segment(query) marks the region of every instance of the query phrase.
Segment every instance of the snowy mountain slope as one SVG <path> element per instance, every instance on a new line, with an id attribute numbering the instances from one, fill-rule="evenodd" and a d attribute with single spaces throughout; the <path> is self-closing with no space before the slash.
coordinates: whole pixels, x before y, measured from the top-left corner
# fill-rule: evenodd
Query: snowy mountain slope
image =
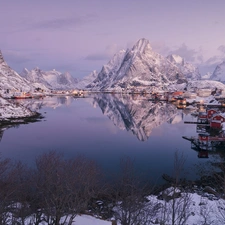
<path id="1" fill-rule="evenodd" d="M 201 74 L 199 72 L 198 68 L 193 65 L 190 63 L 186 62 L 183 58 L 178 55 L 170 54 L 172 55 L 167 56 L 167 58 L 171 63 L 175 65 L 179 68 L 186 78 L 188 80 L 200 80 L 201 78 Z"/>
<path id="2" fill-rule="evenodd" d="M 58 84 L 65 85 L 65 86 L 74 85 L 78 83 L 78 80 L 75 78 L 71 76 L 69 72 L 64 72 L 66 73 L 61 73 L 58 78 L 57 80 Z"/>
<path id="3" fill-rule="evenodd" d="M 17 92 L 29 92 L 33 90 L 34 88 L 30 83 L 30 82 L 20 76 L 20 75 L 10 68 L 4 60 L 4 59 L 2 54 L 0 50 L 0 121 L 8 121 L 9 119 L 16 118 L 22 118 L 29 117 L 34 115 L 36 114 L 25 107 L 20 105 L 21 104 L 16 104 L 12 103 L 5 99 L 4 98 L 10 97 L 12 93 Z"/>
<path id="4" fill-rule="evenodd" d="M 7 100 L 0 97 L 0 121 L 8 120 L 8 118 L 17 118 L 28 117 L 34 115 L 34 113 L 28 109 L 22 106 L 17 104 L 11 103 Z"/>
<path id="5" fill-rule="evenodd" d="M 27 117 L 35 115 L 35 112 L 37 112 L 43 107 L 47 107 L 57 109 L 55 108 L 62 107 L 62 105 L 70 105 L 73 100 L 73 97 L 69 96 L 54 97 L 54 98 L 47 96 L 44 98 L 35 98 L 27 99 L 24 101 L 16 101 L 16 103 L 15 104 L 7 100 L 0 97 L 0 121 L 8 120 L 12 118 L 20 118 Z"/>
<path id="6" fill-rule="evenodd" d="M 78 82 L 77 81 L 76 87 L 80 89 L 85 89 L 85 87 L 92 83 L 96 78 L 97 78 L 98 74 L 96 70 L 93 71 L 88 75 L 83 78 L 83 79 Z"/>
<path id="7" fill-rule="evenodd" d="M 184 76 L 178 67 L 172 64 L 170 61 L 159 54 L 152 51 L 149 41 L 145 39 L 140 39 L 133 47 L 131 50 L 122 50 L 112 58 L 107 65 L 103 66 L 103 67 L 97 78 L 93 81 L 94 82 L 86 87 L 88 88 L 100 90 L 109 89 L 113 90 L 117 89 L 120 90 L 123 88 L 141 88 L 146 87 L 151 88 L 151 86 L 158 86 L 165 90 L 168 85 L 175 83 L 183 83 L 187 81 Z"/>
<path id="8" fill-rule="evenodd" d="M 216 67 L 210 78 L 212 80 L 219 81 L 223 83 L 225 83 L 225 61 L 224 61 Z"/>
<path id="9" fill-rule="evenodd" d="M 7 89 L 11 91 L 24 91 L 28 92 L 32 90 L 33 87 L 32 86 L 29 81 L 28 81 L 20 76 L 19 74 L 9 67 L 5 61 L 1 52 L 0 50 L 0 94 L 3 96 L 5 96 L 5 92 Z"/>
<path id="10" fill-rule="evenodd" d="M 225 84 L 222 83 L 218 81 L 208 80 L 195 80 L 191 81 L 188 81 L 188 83 L 180 84 L 169 85 L 168 90 L 172 92 L 173 91 L 190 91 L 195 92 L 197 90 L 204 89 L 208 89 L 215 90 L 215 88 L 225 90 Z"/>
<path id="11" fill-rule="evenodd" d="M 176 116 L 178 112 L 176 107 L 172 104 L 162 103 L 157 104 L 142 98 L 143 99 L 132 99 L 131 95 L 122 96 L 118 95 L 97 94 L 94 98 L 94 105 L 97 103 L 101 109 L 104 115 L 105 115 L 113 122 L 115 126 L 121 129 L 125 129 L 132 132 L 138 139 L 142 141 L 146 141 L 151 134 L 153 128 L 157 127 L 163 123 L 168 121 Z"/>
<path id="12" fill-rule="evenodd" d="M 20 75 L 32 83 L 34 86 L 43 87 L 43 86 L 50 89 L 72 89 L 74 88 L 76 83 L 77 83 L 77 80 L 71 76 L 68 72 L 64 73 L 54 70 L 50 71 L 43 71 L 37 67 L 33 69 L 29 71 L 29 70 L 25 68 L 21 73 Z"/>
<path id="13" fill-rule="evenodd" d="M 208 80 L 197 80 L 195 81 L 189 81 L 186 86 L 187 91 L 194 91 L 196 89 L 209 89 L 214 90 L 216 88 L 220 89 L 225 90 L 225 84 L 222 83 L 218 81 Z"/>

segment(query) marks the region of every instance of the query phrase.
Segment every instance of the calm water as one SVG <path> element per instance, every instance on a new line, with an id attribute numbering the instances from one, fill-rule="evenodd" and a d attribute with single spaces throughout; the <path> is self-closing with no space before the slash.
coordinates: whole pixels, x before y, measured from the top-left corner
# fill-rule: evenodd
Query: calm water
<path id="1" fill-rule="evenodd" d="M 109 95 L 97 95 L 86 98 L 60 97 L 47 97 L 42 100 L 23 100 L 23 103 L 33 109 L 38 109 L 45 117 L 43 121 L 25 125 L 21 125 L 16 128 L 9 128 L 2 132 L 3 135 L 0 144 L 0 148 L 1 156 L 23 161 L 31 165 L 33 165 L 36 156 L 51 150 L 55 150 L 64 153 L 65 157 L 74 157 L 80 154 L 97 161 L 107 174 L 113 172 L 118 171 L 118 166 L 122 157 L 128 156 L 135 160 L 135 164 L 140 174 L 145 173 L 145 177 L 155 181 L 160 180 L 163 173 L 172 174 L 174 154 L 175 151 L 183 152 L 186 158 L 185 171 L 189 173 L 188 177 L 195 178 L 196 170 L 194 165 L 200 162 L 204 163 L 212 159 L 210 155 L 208 159 L 201 159 L 197 157 L 198 153 L 191 149 L 191 143 L 181 137 L 184 136 L 196 136 L 196 125 L 192 124 L 184 124 L 185 120 L 195 120 L 187 110 L 179 110 L 173 105 L 160 102 L 156 103 L 149 101 L 147 97 L 135 96 L 115 96 Z"/>

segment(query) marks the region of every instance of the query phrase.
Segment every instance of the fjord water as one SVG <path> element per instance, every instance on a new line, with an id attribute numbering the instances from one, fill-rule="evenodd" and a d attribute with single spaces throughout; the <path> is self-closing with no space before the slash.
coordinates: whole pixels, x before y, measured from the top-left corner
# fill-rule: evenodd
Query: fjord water
<path id="1" fill-rule="evenodd" d="M 195 178 L 197 173 L 195 165 L 199 163 L 206 163 L 210 159 L 199 159 L 196 152 L 191 149 L 191 143 L 181 137 L 184 136 L 192 136 L 196 135 L 196 125 L 192 124 L 184 124 L 184 120 L 194 120 L 188 110 L 178 110 L 174 105 L 163 102 L 151 102 L 148 97 L 144 97 L 139 95 L 133 96 L 102 94 L 97 94 L 83 98 L 75 98 L 70 96 L 60 97 L 48 97 L 38 100 L 21 100 L 23 104 L 42 113 L 44 119 L 40 122 L 33 123 L 22 125 L 2 131 L 2 138 L 0 144 L 1 157 L 6 157 L 24 162 L 31 166 L 34 165 L 35 158 L 42 153 L 52 151 L 62 152 L 67 159 L 78 155 L 82 155 L 97 162 L 101 167 L 106 175 L 119 171 L 119 166 L 120 162 L 123 157 L 129 157 L 134 160 L 137 171 L 146 179 L 156 182 L 162 181 L 162 174 L 172 174 L 175 151 L 183 153 L 186 158 L 184 169 L 188 178 Z"/>

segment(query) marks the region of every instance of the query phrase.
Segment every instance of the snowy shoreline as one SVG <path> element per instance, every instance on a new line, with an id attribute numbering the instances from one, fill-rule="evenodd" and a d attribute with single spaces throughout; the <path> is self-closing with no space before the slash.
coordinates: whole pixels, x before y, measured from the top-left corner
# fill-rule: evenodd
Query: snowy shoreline
<path id="1" fill-rule="evenodd" d="M 6 99 L 0 97 L 0 126 L 12 125 L 21 124 L 25 124 L 31 122 L 35 122 L 39 120 L 44 117 L 39 113 L 34 111 L 34 112 L 29 109 L 25 107 L 20 104 L 18 104 L 11 102 Z"/>

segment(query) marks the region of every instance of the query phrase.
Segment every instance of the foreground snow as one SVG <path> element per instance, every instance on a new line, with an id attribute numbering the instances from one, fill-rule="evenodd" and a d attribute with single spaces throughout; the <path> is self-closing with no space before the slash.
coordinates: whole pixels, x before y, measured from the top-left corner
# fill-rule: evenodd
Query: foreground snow
<path id="1" fill-rule="evenodd" d="M 185 213 L 187 217 L 187 221 L 181 224 L 190 225 L 200 225 L 200 224 L 204 225 L 208 224 L 213 225 L 222 225 L 225 223 L 225 219 L 223 215 L 224 211 L 225 201 L 221 199 L 218 200 L 215 196 L 211 194 L 205 193 L 202 195 L 200 195 L 196 193 L 184 193 L 186 199 L 188 195 L 188 201 L 189 206 L 185 208 Z M 166 213 L 166 224 L 171 224 L 172 210 L 173 206 L 172 205 L 172 199 L 168 202 L 162 200 L 158 200 L 155 196 L 150 196 L 149 199 L 150 201 L 157 202 L 163 206 L 167 205 L 167 209 L 166 212 L 162 210 L 160 210 L 156 217 L 153 219 L 153 223 L 150 224 L 155 224 L 155 221 L 160 221 L 165 215 L 162 214 Z M 177 199 L 176 200 L 175 207 L 175 212 L 177 219 L 181 213 L 183 209 L 182 204 L 184 201 L 184 199 L 179 198 Z"/>
<path id="2" fill-rule="evenodd" d="M 86 215 L 79 215 L 81 216 L 77 216 L 75 219 L 75 222 L 72 224 L 77 225 L 110 225 L 113 223 L 110 221 L 106 221 L 99 219 L 96 218 L 92 216 Z"/>
<path id="3" fill-rule="evenodd" d="M 172 211 L 174 208 L 175 216 L 179 221 L 179 216 L 183 216 L 187 219 L 182 219 L 183 223 L 177 223 L 175 224 L 192 225 L 208 225 L 206 224 L 215 225 L 221 225 L 225 224 L 225 217 L 224 212 L 225 204 L 225 200 L 218 198 L 212 194 L 204 193 L 200 195 L 196 193 L 182 193 L 180 198 L 176 198 L 175 201 L 171 200 L 168 201 L 160 200 L 155 196 L 149 196 L 148 199 L 151 203 L 151 205 L 157 204 L 161 206 L 161 207 L 155 215 L 151 217 L 150 221 L 148 223 L 149 225 L 160 224 L 160 221 L 163 221 L 168 225 L 172 224 L 171 220 L 172 216 Z M 80 215 L 76 216 L 72 225 L 111 225 L 114 219 L 106 221 L 89 215 Z M 29 217 L 25 225 L 29 225 L 30 218 Z M 42 222 L 41 225 L 47 225 L 47 223 Z M 121 225 L 121 223 L 117 222 L 117 225 Z M 172 187 L 166 190 L 172 190 Z M 185 206 L 182 205 L 184 202 Z M 179 189 L 176 190 L 179 192 Z M 188 199 L 188 202 L 185 201 Z"/>
<path id="4" fill-rule="evenodd" d="M 190 203 L 190 207 L 186 209 L 185 213 L 189 214 L 189 216 L 187 220 L 184 224 L 189 225 L 198 225 L 203 224 L 218 225 L 222 225 L 225 223 L 225 219 L 223 215 L 224 211 L 225 203 L 225 201 L 221 199 L 217 200 L 217 198 L 211 194 L 206 193 L 202 196 L 195 193 L 191 193 L 193 194 L 189 194 Z M 75 221 L 74 225 L 108 225 L 113 223 L 110 221 L 104 221 L 91 216 L 83 215 L 82 215 L 75 218 Z M 172 201 L 166 202 L 162 200 L 158 200 L 156 196 L 151 196 L 150 195 L 149 200 L 156 203 L 160 203 L 162 205 L 168 204 L 169 206 L 173 204 L 170 202 Z M 152 223 L 149 224 L 151 225 L 156 224 L 156 221 L 160 221 L 160 220 L 163 216 L 164 212 L 160 211 L 159 212 L 155 217 L 156 218 L 152 218 Z M 171 222 L 167 221 L 166 224 L 171 224 Z M 180 203 L 180 199 L 175 200 Z M 120 223 L 116 224 L 120 225 Z M 170 209 L 171 211 L 171 206 Z"/>

